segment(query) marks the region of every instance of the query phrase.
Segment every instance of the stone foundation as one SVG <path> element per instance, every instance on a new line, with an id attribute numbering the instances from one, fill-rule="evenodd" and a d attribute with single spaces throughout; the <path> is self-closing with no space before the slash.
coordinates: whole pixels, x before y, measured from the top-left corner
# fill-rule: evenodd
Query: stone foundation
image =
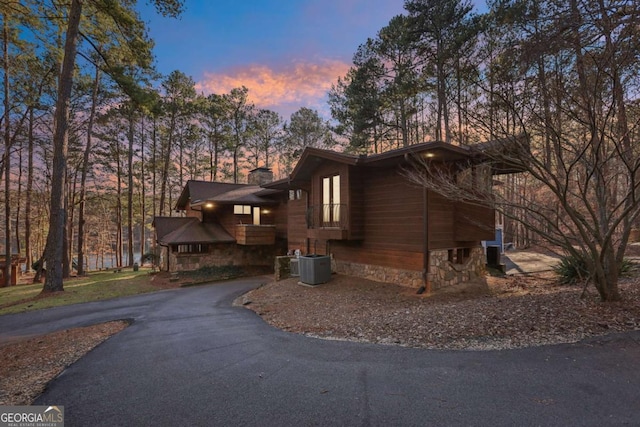
<path id="1" fill-rule="evenodd" d="M 417 288 L 422 286 L 422 272 L 402 269 L 398 269 L 382 266 L 346 262 L 342 262 L 336 259 L 335 266 L 335 271 L 340 274 L 358 277 L 374 281 L 392 283 Z"/>
<path id="2" fill-rule="evenodd" d="M 430 252 L 430 270 L 429 277 L 432 290 L 436 290 L 461 283 L 478 280 L 484 277 L 485 271 L 485 256 L 482 247 L 469 249 L 469 257 L 460 264 L 449 261 L 449 250 L 435 250 Z M 335 260 L 334 271 L 341 274 L 364 278 L 369 280 L 392 283 L 415 288 L 423 286 L 422 271 L 400 269 L 381 266 L 346 262 Z"/>
<path id="3" fill-rule="evenodd" d="M 197 270 L 204 267 L 233 265 L 238 266 L 267 266 L 272 267 L 274 258 L 277 254 L 277 248 L 271 245 L 259 246 L 247 246 L 237 245 L 233 243 L 224 243 L 220 244 L 211 245 L 208 253 L 196 254 L 183 254 L 170 252 L 169 257 L 169 272 Z"/>
<path id="4" fill-rule="evenodd" d="M 275 281 L 283 280 L 291 277 L 291 273 L 290 266 L 292 257 L 288 256 L 279 256 L 275 258 L 274 277 Z"/>
<path id="5" fill-rule="evenodd" d="M 468 258 L 461 264 L 449 261 L 449 254 L 448 250 L 435 250 L 430 252 L 430 272 L 429 277 L 432 285 L 432 289 L 434 290 L 462 283 L 478 280 L 483 278 L 485 274 L 485 264 L 486 262 L 483 247 L 469 248 L 470 253 Z"/>

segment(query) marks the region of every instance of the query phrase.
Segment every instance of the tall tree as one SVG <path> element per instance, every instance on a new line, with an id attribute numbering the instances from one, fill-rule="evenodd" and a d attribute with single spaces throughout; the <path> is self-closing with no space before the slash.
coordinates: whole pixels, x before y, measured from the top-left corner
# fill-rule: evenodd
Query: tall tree
<path id="1" fill-rule="evenodd" d="M 423 72 L 426 79 L 434 81 L 436 97 L 436 116 L 435 139 L 440 141 L 451 142 L 452 136 L 450 116 L 450 102 L 452 91 L 450 76 L 454 76 L 457 62 L 457 56 L 464 52 L 461 48 L 470 40 L 475 37 L 477 32 L 470 23 L 472 7 L 470 0 L 408 0 L 405 4 L 405 8 L 409 13 L 410 26 L 417 43 L 420 54 L 425 59 L 425 66 Z"/>
<path id="2" fill-rule="evenodd" d="M 199 100 L 199 108 L 201 115 L 201 123 L 208 143 L 209 161 L 209 181 L 218 181 L 220 158 L 228 144 L 231 130 L 230 125 L 229 104 L 223 95 L 213 94 Z"/>
<path id="3" fill-rule="evenodd" d="M 43 292 L 63 291 L 62 261 L 63 257 L 64 230 L 66 222 L 66 212 L 64 208 L 64 193 L 69 132 L 69 103 L 73 81 L 74 71 L 80 31 L 80 25 L 84 2 L 89 0 L 72 0 L 68 10 L 66 31 L 63 56 L 56 101 L 53 146 L 52 186 L 50 208 L 49 232 L 45 250 L 45 258 L 47 266 L 46 278 L 43 288 Z M 138 27 L 139 20 L 130 3 L 125 4 L 95 0 L 92 4 L 95 8 L 95 13 L 104 13 L 110 16 L 120 24 L 120 29 L 124 30 L 132 24 Z M 154 0 L 153 2 L 159 12 L 171 16 L 177 16 L 181 11 L 183 3 L 179 0 Z M 138 43 L 137 48 L 146 47 Z M 137 42 L 138 38 L 134 38 L 131 42 Z"/>
<path id="4" fill-rule="evenodd" d="M 87 126 L 86 142 L 83 157 L 83 161 L 81 171 L 81 179 L 79 193 L 77 245 L 77 273 L 80 277 L 85 274 L 85 216 L 86 192 L 87 178 L 89 170 L 89 165 L 90 155 L 93 149 L 92 139 L 93 135 L 93 128 L 98 100 L 98 92 L 100 84 L 100 77 L 101 75 L 99 67 L 95 67 L 95 74 L 91 99 L 91 104 Z"/>
<path id="5" fill-rule="evenodd" d="M 166 133 L 162 146 L 162 156 L 161 182 L 159 215 L 162 216 L 166 207 L 167 193 L 169 190 L 169 176 L 171 169 L 171 165 L 172 153 L 177 139 L 181 151 L 183 142 L 179 135 L 180 125 L 185 123 L 186 119 L 185 116 L 191 112 L 191 102 L 195 99 L 196 93 L 194 88 L 195 84 L 192 78 L 179 71 L 174 71 L 161 83 L 164 90 L 164 95 L 162 104 L 168 121 L 165 131 Z M 182 166 L 179 161 L 180 169 Z"/>
<path id="6" fill-rule="evenodd" d="M 243 148 L 246 144 L 252 131 L 250 124 L 255 111 L 255 106 L 248 101 L 248 89 L 244 87 L 232 89 L 229 94 L 223 95 L 229 107 L 230 121 L 231 128 L 230 149 L 233 159 L 233 183 L 239 183 L 239 164 L 243 152 Z"/>
<path id="7" fill-rule="evenodd" d="M 260 108 L 253 118 L 251 125 L 253 131 L 247 147 L 251 154 L 249 161 L 253 168 L 261 167 L 261 160 L 263 160 L 262 165 L 267 168 L 271 167 L 271 157 L 275 145 L 281 135 L 283 120 L 279 114 L 273 111 Z"/>
<path id="8" fill-rule="evenodd" d="M 279 147 L 281 160 L 283 163 L 282 168 L 287 174 L 291 171 L 293 163 L 298 159 L 305 147 L 311 147 L 329 149 L 334 147 L 336 143 L 333 137 L 329 123 L 321 118 L 317 111 L 303 107 L 291 115 L 289 124 L 285 124 L 283 128 L 284 134 Z"/>
<path id="9" fill-rule="evenodd" d="M 10 200 L 11 188 L 11 143 L 10 110 L 10 99 L 9 76 L 11 72 L 9 65 L 9 32 L 8 15 L 5 11 L 3 18 L 3 52 L 4 74 L 3 80 L 4 94 L 4 110 L 5 114 L 4 121 L 4 149 L 5 183 L 5 245 L 4 286 L 11 286 L 11 281 L 12 248 L 11 241 L 11 204 Z"/>
<path id="10" fill-rule="evenodd" d="M 391 19 L 388 25 L 380 30 L 374 45 L 374 49 L 381 63 L 385 65 L 383 78 L 385 85 L 382 93 L 385 104 L 393 113 L 393 122 L 387 121 L 387 126 L 393 127 L 399 131 L 401 144 L 404 148 L 410 144 L 410 119 L 417 111 L 418 104 L 417 95 L 421 88 L 418 78 L 418 64 L 416 46 L 412 38 L 410 22 L 407 17 L 400 15 Z"/>
<path id="11" fill-rule="evenodd" d="M 365 152 L 372 151 L 377 154 L 381 148 L 381 142 L 387 131 L 383 121 L 384 112 L 382 95 L 383 83 L 380 76 L 384 75 L 384 64 L 373 53 L 371 47 L 373 43 L 369 41 L 368 43 L 359 47 L 357 52 L 354 56 L 354 65 L 344 78 L 339 78 L 328 94 L 328 98 L 332 116 L 338 123 L 335 129 L 337 134 L 349 138 L 349 150 Z"/>
<path id="12" fill-rule="evenodd" d="M 639 101 L 637 87 L 640 70 L 637 65 L 640 54 L 640 38 L 635 30 L 640 22 L 640 6 L 632 2 L 609 0 L 595 2 L 530 0 L 526 2 L 498 2 L 493 11 L 511 31 L 511 40 L 500 48 L 489 68 L 499 67 L 509 86 L 509 97 L 500 92 L 493 93 L 505 115 L 495 117 L 491 134 L 504 137 L 482 147 L 492 160 L 491 165 L 497 172 L 514 167 L 524 171 L 519 181 L 526 184 L 515 194 L 499 191 L 492 195 L 460 190 L 450 176 L 439 175 L 424 162 L 420 182 L 439 193 L 469 201 L 492 200 L 503 214 L 522 224 L 545 243 L 565 253 L 584 274 L 585 283 L 592 283 L 603 301 L 619 301 L 618 273 L 623 262 L 631 228 L 640 215 L 640 149 L 630 137 L 635 134 L 627 124 L 638 118 L 625 107 Z"/>

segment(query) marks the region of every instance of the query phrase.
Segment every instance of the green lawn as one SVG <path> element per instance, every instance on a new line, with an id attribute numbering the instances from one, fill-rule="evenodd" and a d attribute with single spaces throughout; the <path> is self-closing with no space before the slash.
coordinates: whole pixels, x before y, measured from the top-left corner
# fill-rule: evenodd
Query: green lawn
<path id="1" fill-rule="evenodd" d="M 34 310 L 77 303 L 95 301 L 149 292 L 157 291 L 158 287 L 153 286 L 150 280 L 151 276 L 148 269 L 142 269 L 136 272 L 125 270 L 116 273 L 112 272 L 97 272 L 81 278 L 74 278 L 64 282 L 65 291 L 43 297 L 39 297 L 43 284 L 21 285 L 5 288 L 0 288 L 0 315 Z"/>

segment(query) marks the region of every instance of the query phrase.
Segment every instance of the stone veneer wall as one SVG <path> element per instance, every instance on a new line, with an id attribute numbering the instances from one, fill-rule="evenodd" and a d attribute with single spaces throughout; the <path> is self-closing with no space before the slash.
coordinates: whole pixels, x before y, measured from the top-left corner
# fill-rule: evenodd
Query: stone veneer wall
<path id="1" fill-rule="evenodd" d="M 402 269 L 398 269 L 382 266 L 347 262 L 335 260 L 335 272 L 350 276 L 360 277 L 366 279 L 375 281 L 393 283 L 406 286 L 419 288 L 422 284 L 422 272 Z"/>
<path id="2" fill-rule="evenodd" d="M 241 266 L 273 266 L 273 261 L 277 251 L 277 246 L 268 245 L 262 246 L 247 246 L 237 245 L 233 243 L 223 243 L 219 244 L 211 245 L 208 253 L 204 254 L 184 254 L 170 253 L 169 272 L 196 270 L 203 267 L 232 265 Z"/>
<path id="3" fill-rule="evenodd" d="M 473 281 L 483 278 L 485 273 L 486 258 L 482 247 L 471 248 L 469 258 L 462 264 L 456 264 L 448 261 L 448 250 L 435 250 L 430 252 L 430 278 L 432 285 L 432 289 L 435 290 L 461 283 Z"/>
<path id="4" fill-rule="evenodd" d="M 432 291 L 460 283 L 472 281 L 482 278 L 485 272 L 485 259 L 483 247 L 471 248 L 469 258 L 462 264 L 455 264 L 448 261 L 448 250 L 435 250 L 430 252 L 430 278 Z M 418 271 L 393 268 L 381 266 L 346 262 L 336 260 L 334 270 L 338 273 L 372 280 L 397 284 L 417 288 L 423 285 L 422 272 Z"/>
<path id="5" fill-rule="evenodd" d="M 291 277 L 291 261 L 292 257 L 288 256 L 277 256 L 275 259 L 274 273 L 274 277 L 275 281 L 283 280 Z"/>

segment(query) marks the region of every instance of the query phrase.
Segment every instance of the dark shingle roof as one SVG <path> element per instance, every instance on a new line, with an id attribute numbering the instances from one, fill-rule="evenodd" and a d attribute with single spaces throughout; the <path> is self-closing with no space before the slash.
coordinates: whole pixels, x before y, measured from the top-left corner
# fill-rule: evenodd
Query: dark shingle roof
<path id="1" fill-rule="evenodd" d="M 264 188 L 255 185 L 197 181 L 188 181 L 176 203 L 177 209 L 185 209 L 188 202 L 193 206 L 200 205 L 209 202 L 244 204 L 252 204 L 259 205 L 272 203 L 275 201 L 261 197 L 267 195 Z"/>
<path id="2" fill-rule="evenodd" d="M 199 203 L 235 189 L 248 186 L 245 184 L 219 183 L 220 182 L 199 181 L 189 180 L 183 189 L 176 203 L 176 207 L 183 210 L 186 206 L 190 199 L 192 204 Z"/>
<path id="3" fill-rule="evenodd" d="M 214 223 L 201 223 L 197 218 L 191 217 L 155 217 L 154 222 L 156 229 L 158 242 L 162 245 L 183 244 L 225 243 L 232 243 L 236 241 L 230 234 L 225 231 L 221 225 Z"/>

